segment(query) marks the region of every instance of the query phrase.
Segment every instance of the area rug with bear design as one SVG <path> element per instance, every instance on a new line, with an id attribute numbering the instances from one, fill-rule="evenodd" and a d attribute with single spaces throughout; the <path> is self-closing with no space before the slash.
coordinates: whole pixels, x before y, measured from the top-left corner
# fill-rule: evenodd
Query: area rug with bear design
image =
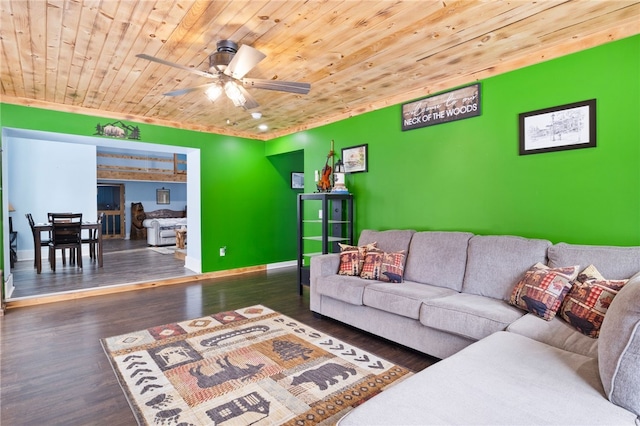
<path id="1" fill-rule="evenodd" d="M 412 374 L 409 370 L 396 365 L 261 305 L 257 305 L 107 338 L 101 342 L 139 424 L 156 425 L 230 425 L 263 424 L 316 425 L 333 424 L 350 410 L 376 394 L 391 384 Z"/>

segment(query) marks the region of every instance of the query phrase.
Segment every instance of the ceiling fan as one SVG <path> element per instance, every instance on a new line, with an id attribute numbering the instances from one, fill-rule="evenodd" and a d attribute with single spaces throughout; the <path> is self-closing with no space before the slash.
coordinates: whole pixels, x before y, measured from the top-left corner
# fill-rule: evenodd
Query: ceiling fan
<path id="1" fill-rule="evenodd" d="M 246 110 L 257 108 L 259 105 L 252 95 L 247 91 L 246 87 L 302 94 L 307 94 L 311 88 L 309 83 L 261 79 L 243 78 L 246 74 L 267 56 L 254 48 L 244 44 L 238 48 L 238 44 L 229 40 L 222 40 L 217 42 L 217 50 L 209 56 L 209 71 L 202 71 L 184 66 L 145 54 L 136 54 L 137 57 L 187 71 L 213 80 L 212 82 L 197 86 L 163 93 L 167 96 L 176 96 L 204 89 L 207 96 L 214 101 L 224 92 L 234 105 L 242 107 Z"/>

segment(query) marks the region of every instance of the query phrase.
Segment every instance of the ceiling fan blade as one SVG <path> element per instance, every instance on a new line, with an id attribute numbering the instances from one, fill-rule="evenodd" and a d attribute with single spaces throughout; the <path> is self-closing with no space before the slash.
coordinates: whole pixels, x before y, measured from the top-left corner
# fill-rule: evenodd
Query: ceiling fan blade
<path id="1" fill-rule="evenodd" d="M 191 68 L 178 64 L 158 58 L 149 55 L 143 54 L 137 54 L 136 57 L 165 65 L 176 68 L 181 69 L 194 74 L 208 78 L 212 78 L 216 77 L 216 75 Z"/>
<path id="2" fill-rule="evenodd" d="M 255 48 L 242 44 L 223 73 L 237 79 L 241 79 L 245 75 L 261 61 L 267 56 Z"/>
<path id="3" fill-rule="evenodd" d="M 247 110 L 253 109 L 259 107 L 258 103 L 255 99 L 242 85 L 238 84 L 237 86 L 245 98 L 246 102 L 243 106 L 244 109 Z"/>
<path id="4" fill-rule="evenodd" d="M 295 82 L 261 79 L 244 78 L 242 81 L 245 87 L 254 87 L 254 88 L 270 90 L 286 92 L 302 94 L 308 94 L 311 86 L 309 83 Z"/>
<path id="5" fill-rule="evenodd" d="M 203 89 L 205 89 L 213 85 L 217 84 L 217 82 L 212 82 L 214 83 L 209 83 L 201 85 L 177 90 L 169 92 L 162 94 L 165 96 L 177 96 L 185 94 Z"/>

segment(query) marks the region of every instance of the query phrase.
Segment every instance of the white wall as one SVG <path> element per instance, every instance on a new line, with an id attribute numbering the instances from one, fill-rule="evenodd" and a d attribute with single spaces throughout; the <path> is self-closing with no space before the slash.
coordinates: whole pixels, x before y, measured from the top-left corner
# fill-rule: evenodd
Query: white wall
<path id="1" fill-rule="evenodd" d="M 46 222 L 48 212 L 65 212 L 82 213 L 85 221 L 97 221 L 96 146 L 8 137 L 8 181 L 4 184 L 8 199 L 17 211 L 11 213 L 14 229 L 18 234 L 18 259 L 23 260 L 33 258 L 33 238 L 25 214 L 31 213 L 36 222 Z"/>

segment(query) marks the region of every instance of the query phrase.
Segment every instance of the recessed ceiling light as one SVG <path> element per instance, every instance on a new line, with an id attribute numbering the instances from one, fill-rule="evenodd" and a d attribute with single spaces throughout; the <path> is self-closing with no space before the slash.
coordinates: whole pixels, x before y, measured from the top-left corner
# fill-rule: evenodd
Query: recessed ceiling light
<path id="1" fill-rule="evenodd" d="M 251 115 L 254 119 L 260 119 L 262 117 L 262 113 L 258 111 L 254 112 L 252 112 Z"/>
<path id="2" fill-rule="evenodd" d="M 259 130 L 264 131 L 268 130 L 268 125 L 264 124 L 261 124 L 258 126 Z"/>

